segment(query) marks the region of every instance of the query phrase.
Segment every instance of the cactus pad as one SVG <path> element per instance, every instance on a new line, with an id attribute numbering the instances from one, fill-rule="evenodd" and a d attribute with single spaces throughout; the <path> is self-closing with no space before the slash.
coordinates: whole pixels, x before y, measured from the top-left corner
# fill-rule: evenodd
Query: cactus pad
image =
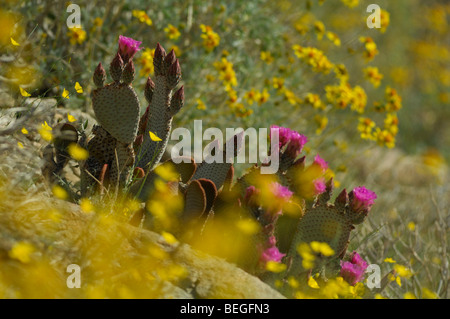
<path id="1" fill-rule="evenodd" d="M 120 142 L 128 144 L 134 142 L 137 133 L 140 113 L 140 107 L 138 98 L 133 88 L 127 85 L 113 83 L 99 89 L 94 90 L 92 95 L 93 107 L 95 113 L 98 121 L 104 129 Z"/>

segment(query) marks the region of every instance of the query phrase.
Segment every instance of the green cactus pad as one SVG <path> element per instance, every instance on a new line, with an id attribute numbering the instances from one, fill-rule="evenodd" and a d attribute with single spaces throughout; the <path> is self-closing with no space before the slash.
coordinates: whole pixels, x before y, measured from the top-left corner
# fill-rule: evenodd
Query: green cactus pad
<path id="1" fill-rule="evenodd" d="M 213 182 L 207 179 L 200 179 L 199 178 L 198 183 L 199 181 L 202 187 L 205 192 L 206 199 L 206 203 L 205 212 L 209 213 L 213 206 L 218 194 L 218 192 Z"/>
<path id="2" fill-rule="evenodd" d="M 127 144 L 134 142 L 138 128 L 140 112 L 140 107 L 139 100 L 133 88 L 127 85 L 119 85 L 113 83 L 99 89 L 94 90 L 92 95 L 93 107 L 96 117 L 101 126 L 120 142 Z"/>
<path id="3" fill-rule="evenodd" d="M 206 195 L 205 191 L 201 185 L 200 181 L 192 181 L 189 185 L 186 190 L 185 197 L 185 205 L 183 214 L 184 218 L 188 220 L 194 218 L 202 216 L 205 211 L 207 203 Z"/>
<path id="4" fill-rule="evenodd" d="M 307 211 L 300 221 L 297 230 L 298 230 L 293 242 L 295 246 L 302 242 L 310 243 L 310 242 L 315 241 L 328 243 L 335 253 L 335 256 L 340 256 L 345 253 L 349 239 L 351 230 L 354 228 L 351 223 L 345 215 L 333 206 L 329 205 L 319 205 Z"/>

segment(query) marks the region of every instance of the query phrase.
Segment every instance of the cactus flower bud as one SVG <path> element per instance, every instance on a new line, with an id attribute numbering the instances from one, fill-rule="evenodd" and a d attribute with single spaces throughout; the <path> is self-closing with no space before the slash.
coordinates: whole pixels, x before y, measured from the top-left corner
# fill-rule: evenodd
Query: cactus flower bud
<path id="1" fill-rule="evenodd" d="M 348 201 L 349 201 L 348 196 L 346 189 L 343 189 L 340 194 L 336 197 L 335 201 L 335 205 L 337 206 L 344 207 L 347 205 Z"/>
<path id="2" fill-rule="evenodd" d="M 144 93 L 145 97 L 147 102 L 150 104 L 152 100 L 153 94 L 155 88 L 155 84 L 149 76 L 148 78 L 145 86 Z"/>
<path id="3" fill-rule="evenodd" d="M 124 63 L 119 53 L 117 53 L 110 65 L 110 74 L 114 81 L 119 82 L 120 82 L 121 77 L 122 75 L 124 64 Z"/>
<path id="4" fill-rule="evenodd" d="M 169 68 L 167 69 L 168 85 L 169 88 L 174 88 L 179 82 L 181 78 L 181 68 L 178 59 L 175 59 L 175 60 Z"/>
<path id="5" fill-rule="evenodd" d="M 164 61 L 165 68 L 167 69 L 175 62 L 176 58 L 176 56 L 174 51 L 173 49 L 169 52 L 170 53 L 165 56 Z"/>
<path id="6" fill-rule="evenodd" d="M 131 59 L 127 65 L 126 65 L 124 70 L 123 72 L 122 79 L 124 83 L 130 85 L 134 79 L 135 73 L 135 69 L 134 64 L 132 60 Z"/>
<path id="7" fill-rule="evenodd" d="M 140 41 L 138 41 L 131 38 L 120 35 L 119 38 L 119 47 L 118 52 L 120 55 L 124 63 L 128 63 L 141 48 L 138 47 L 143 43 Z"/>
<path id="8" fill-rule="evenodd" d="M 166 52 L 162 46 L 158 43 L 157 44 L 154 55 L 154 60 L 153 58 L 155 76 L 164 74 L 163 65 L 164 59 L 166 56 Z"/>
<path id="9" fill-rule="evenodd" d="M 181 108 L 183 107 L 184 103 L 184 86 L 181 86 L 174 94 L 172 98 L 170 106 L 171 114 L 173 116 L 177 113 L 178 113 Z"/>
<path id="10" fill-rule="evenodd" d="M 99 88 L 104 86 L 104 83 L 106 79 L 106 72 L 101 63 L 102 62 L 100 62 L 94 72 L 93 80 L 95 85 Z"/>

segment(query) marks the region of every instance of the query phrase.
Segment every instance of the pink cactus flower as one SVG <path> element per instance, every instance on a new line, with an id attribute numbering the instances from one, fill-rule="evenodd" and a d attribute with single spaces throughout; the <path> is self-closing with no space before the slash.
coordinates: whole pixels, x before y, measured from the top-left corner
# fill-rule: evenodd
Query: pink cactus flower
<path id="1" fill-rule="evenodd" d="M 374 203 L 374 201 L 377 197 L 374 191 L 369 190 L 363 186 L 359 186 L 352 190 L 349 194 L 350 206 L 354 212 L 360 213 L 369 211 Z"/>
<path id="2" fill-rule="evenodd" d="M 317 165 L 321 167 L 323 172 L 326 172 L 328 168 L 328 162 L 327 162 L 324 160 L 318 155 L 316 155 L 314 159 L 314 161 L 313 165 Z"/>
<path id="3" fill-rule="evenodd" d="M 280 184 L 276 182 L 274 182 L 270 184 L 270 185 L 272 192 L 276 197 L 284 201 L 287 201 L 292 197 L 293 193 L 293 192 L 289 190 L 289 188 Z"/>
<path id="4" fill-rule="evenodd" d="M 139 50 L 141 50 L 142 49 L 138 47 L 143 43 L 140 41 L 138 41 L 131 38 L 120 35 L 119 38 L 119 47 L 118 51 L 120 55 L 124 62 L 125 63 L 129 62 Z"/>
<path id="5" fill-rule="evenodd" d="M 326 187 L 325 180 L 322 176 L 322 178 L 319 178 L 313 181 L 314 186 L 315 190 L 315 195 L 319 195 L 325 192 L 326 191 Z"/>
<path id="6" fill-rule="evenodd" d="M 295 159 L 301 152 L 305 143 L 307 142 L 307 137 L 295 131 L 288 128 L 276 126 L 275 124 L 270 127 L 271 137 L 274 130 L 278 129 L 279 133 L 279 145 L 280 149 L 287 145 L 285 152 L 288 156 Z"/>
<path id="7" fill-rule="evenodd" d="M 355 252 L 353 252 L 350 257 L 350 261 L 341 261 L 341 269 L 340 274 L 349 284 L 353 286 L 357 283 L 362 281 L 364 277 L 364 274 L 368 266 L 367 262 L 363 260 L 359 254 Z"/>
<path id="8" fill-rule="evenodd" d="M 262 252 L 261 256 L 261 260 L 265 263 L 269 261 L 271 261 L 280 262 L 282 259 L 286 254 L 281 253 L 277 247 L 276 246 L 276 240 L 275 236 L 270 236 L 267 242 L 267 248 Z"/>

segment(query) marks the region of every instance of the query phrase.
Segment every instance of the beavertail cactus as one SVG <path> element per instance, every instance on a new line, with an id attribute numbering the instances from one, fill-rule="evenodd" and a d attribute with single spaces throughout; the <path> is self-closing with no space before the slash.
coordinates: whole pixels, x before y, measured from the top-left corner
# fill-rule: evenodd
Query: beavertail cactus
<path id="1" fill-rule="evenodd" d="M 182 107 L 184 103 L 184 90 L 183 85 L 174 92 L 181 78 L 181 71 L 179 63 L 173 50 L 167 55 L 161 45 L 157 44 L 154 61 L 155 71 L 155 83 L 149 76 L 144 91 L 144 96 L 149 104 L 141 118 L 139 99 L 132 85 L 135 74 L 133 58 L 140 49 L 141 42 L 120 35 L 118 51 L 109 66 L 109 72 L 113 82 L 105 85 L 106 77 L 106 72 L 101 63 L 97 67 L 94 73 L 93 80 L 97 88 L 92 93 L 93 108 L 99 125 L 94 126 L 93 135 L 87 142 L 87 146 L 90 156 L 84 163 L 82 171 L 82 196 L 88 194 L 88 189 L 100 181 L 100 174 L 102 174 L 102 183 L 124 186 L 129 182 L 133 168 L 150 172 L 159 162 L 165 150 L 170 133 L 172 118 Z M 154 142 L 150 137 L 151 132 L 162 140 Z M 141 185 L 136 185 L 131 192 L 143 191 Z"/>
<path id="2" fill-rule="evenodd" d="M 195 163 L 192 158 L 173 159 L 160 163 L 169 140 L 173 118 L 184 105 L 184 86 L 180 86 L 181 76 L 180 64 L 173 50 L 167 54 L 161 45 L 157 44 L 154 55 L 154 76 L 147 79 L 143 94 L 148 105 L 142 115 L 138 96 L 132 85 L 135 75 L 133 58 L 140 49 L 141 42 L 120 35 L 118 49 L 108 68 L 112 83 L 106 84 L 107 72 L 100 62 L 92 75 L 96 88 L 92 93 L 93 110 L 99 125 L 94 125 L 90 136 L 86 137 L 82 131 L 80 140 L 76 128 L 70 124 L 61 124 L 56 127 L 54 143 L 45 148 L 43 173 L 52 183 L 69 160 L 67 148 L 70 143 L 78 143 L 88 149 L 89 157 L 81 162 L 81 196 L 89 196 L 99 184 L 101 194 L 108 186 L 123 190 L 141 201 L 147 201 L 164 179 L 169 186 L 166 191 L 184 200 L 184 207 L 177 207 L 177 215 L 182 224 L 192 219 L 201 222 L 202 230 L 208 226 L 208 221 L 220 220 L 224 215 L 243 220 L 243 229 L 251 230 L 247 243 L 251 248 L 245 252 L 241 266 L 259 273 L 265 273 L 260 264 L 287 262 L 289 269 L 287 273 L 295 275 L 312 268 L 305 268 L 298 247 L 308 245 L 320 246 L 318 254 L 331 259 L 342 259 L 346 253 L 351 231 L 366 219 L 376 197 L 375 193 L 363 187 L 357 187 L 349 193 L 344 189 L 331 205 L 330 202 L 334 180 L 327 178 L 328 163 L 317 155 L 312 164 L 306 165 L 306 157 L 300 155 L 307 140 L 306 136 L 287 128 L 272 125 L 270 132 L 272 141 L 279 139 L 275 149 L 271 149 L 271 155 L 278 156 L 279 169 L 275 175 L 267 176 L 261 170 L 267 163 L 256 165 L 234 183 L 233 158 L 239 153 L 244 137 L 243 133 L 235 135 L 222 146 L 217 139 L 208 145 L 211 157 L 200 163 Z M 130 220 L 135 225 L 139 225 L 142 218 L 153 218 L 148 204 L 144 213 L 141 209 Z M 167 169 L 163 165 L 174 166 L 170 179 L 161 178 L 158 172 Z M 201 230 L 194 236 L 203 236 Z M 221 156 L 219 161 L 215 161 L 216 155 Z"/>

